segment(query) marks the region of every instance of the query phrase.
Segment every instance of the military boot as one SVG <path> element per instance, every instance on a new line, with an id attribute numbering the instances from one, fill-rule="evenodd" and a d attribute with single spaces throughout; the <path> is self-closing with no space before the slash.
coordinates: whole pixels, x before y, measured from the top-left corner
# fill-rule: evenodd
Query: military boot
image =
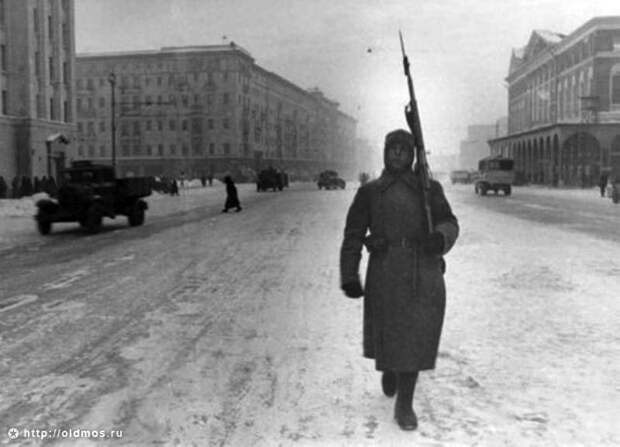
<path id="1" fill-rule="evenodd" d="M 397 385 L 396 383 L 397 379 L 396 372 L 387 370 L 383 372 L 381 382 L 384 395 L 388 397 L 393 397 L 396 393 L 396 389 Z"/>
<path id="2" fill-rule="evenodd" d="M 414 390 L 417 378 L 417 372 L 413 373 L 399 373 L 397 383 L 397 396 L 395 404 L 395 411 L 394 416 L 397 423 L 401 429 L 406 431 L 415 430 L 418 425 L 417 417 L 412 407 Z"/>

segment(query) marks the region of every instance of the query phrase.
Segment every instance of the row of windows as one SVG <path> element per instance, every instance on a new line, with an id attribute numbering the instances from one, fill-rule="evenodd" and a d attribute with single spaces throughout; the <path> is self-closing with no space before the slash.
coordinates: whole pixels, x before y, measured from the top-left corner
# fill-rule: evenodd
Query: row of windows
<path id="1" fill-rule="evenodd" d="M 140 135 L 142 130 L 149 131 L 153 130 L 164 131 L 164 121 L 160 120 L 156 121 L 149 120 L 142 123 L 139 121 L 133 121 L 133 124 L 125 122 L 121 123 L 120 128 L 121 135 L 129 135 L 131 128 L 133 135 Z M 86 130 L 88 134 L 95 134 L 95 122 L 92 121 L 86 122 L 81 121 L 77 123 L 77 131 L 82 133 Z M 188 120 L 181 120 L 178 129 L 185 131 L 189 130 L 189 124 Z M 177 130 L 178 120 L 168 120 L 168 130 Z M 231 124 L 230 119 L 226 118 L 222 120 L 222 129 L 230 129 Z M 210 131 L 215 129 L 215 119 L 207 119 L 207 127 Z M 106 121 L 99 121 L 99 132 L 106 132 Z M 192 127 L 195 131 L 201 129 L 201 121 L 195 120 Z M 144 123 L 144 130 L 142 125 Z"/>
<path id="2" fill-rule="evenodd" d="M 588 112 L 588 107 L 593 105 L 588 103 L 590 96 L 597 94 L 593 90 L 593 72 L 591 68 L 578 71 L 557 81 L 557 111 L 559 120 L 578 118 L 582 112 Z M 530 89 L 528 95 L 530 107 L 526 110 L 526 103 L 522 98 L 518 102 L 512 101 L 510 111 L 512 116 L 511 122 L 514 127 L 510 131 L 522 130 L 528 126 L 526 118 L 528 115 L 533 123 L 550 122 L 552 118 L 551 113 L 551 90 L 552 82 L 548 82 L 536 88 Z M 609 89 L 607 93 L 612 108 L 616 109 L 620 108 L 620 64 L 612 68 L 609 80 Z"/>
<path id="3" fill-rule="evenodd" d="M 118 82 L 118 88 L 138 88 L 147 87 L 152 85 L 161 87 L 165 84 L 169 86 L 187 85 L 191 79 L 195 82 L 206 81 L 207 84 L 213 84 L 217 79 L 225 82 L 232 78 L 229 71 L 220 72 L 195 72 L 189 76 L 177 73 L 153 77 L 144 75 L 120 75 Z M 92 90 L 97 82 L 101 88 L 110 82 L 108 78 L 81 78 L 77 80 L 76 87 L 79 90 L 85 89 Z M 241 81 L 242 77 L 239 72 L 237 80 Z"/>
<path id="4" fill-rule="evenodd" d="M 129 110 L 130 108 L 137 109 L 141 106 L 152 106 L 177 105 L 179 102 L 182 106 L 189 107 L 189 95 L 176 95 L 170 94 L 166 102 L 161 94 L 156 97 L 149 95 L 142 97 L 136 95 L 132 96 L 122 96 L 119 100 L 117 104 Z M 91 97 L 81 97 L 76 99 L 76 105 L 78 109 L 93 110 L 95 99 Z M 221 96 L 221 104 L 226 105 L 230 103 L 230 93 L 223 93 Z M 207 105 L 214 104 L 214 94 L 207 94 L 204 99 Z M 106 105 L 106 97 L 98 97 L 98 107 L 103 109 Z M 197 105 L 201 104 L 201 95 L 195 94 L 193 97 L 193 105 Z"/>
<path id="5" fill-rule="evenodd" d="M 165 147 L 163 144 L 155 145 L 136 145 L 122 144 L 120 148 L 122 156 L 162 156 L 166 155 L 175 156 L 179 155 L 186 156 L 190 156 L 190 149 L 188 145 L 183 145 L 179 147 L 177 152 L 177 144 L 172 144 L 168 145 L 168 150 L 165 154 Z M 78 155 L 84 157 L 84 156 L 95 157 L 111 157 L 111 150 L 105 146 L 99 146 L 98 152 L 93 144 L 86 147 L 81 144 L 78 148 Z M 231 143 L 225 143 L 216 145 L 216 143 L 208 143 L 208 154 L 211 155 L 219 154 L 228 155 L 231 153 Z M 194 145 L 192 148 L 192 155 L 201 156 L 205 153 L 204 148 L 200 145 Z"/>

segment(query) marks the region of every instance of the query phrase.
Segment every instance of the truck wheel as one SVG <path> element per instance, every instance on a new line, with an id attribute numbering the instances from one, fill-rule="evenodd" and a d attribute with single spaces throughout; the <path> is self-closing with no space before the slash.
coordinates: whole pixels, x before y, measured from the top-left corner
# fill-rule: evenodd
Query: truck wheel
<path id="1" fill-rule="evenodd" d="M 37 226 L 38 230 L 41 235 L 48 235 L 51 231 L 52 223 L 48 220 L 41 216 L 37 216 Z"/>
<path id="2" fill-rule="evenodd" d="M 102 220 L 103 216 L 98 206 L 91 206 L 88 211 L 86 218 L 84 221 L 84 226 L 87 232 L 92 234 L 96 233 L 101 230 Z"/>
<path id="3" fill-rule="evenodd" d="M 144 209 L 140 208 L 136 203 L 132 209 L 129 215 L 128 214 L 128 219 L 130 226 L 139 226 L 143 224 L 144 223 L 145 215 Z"/>

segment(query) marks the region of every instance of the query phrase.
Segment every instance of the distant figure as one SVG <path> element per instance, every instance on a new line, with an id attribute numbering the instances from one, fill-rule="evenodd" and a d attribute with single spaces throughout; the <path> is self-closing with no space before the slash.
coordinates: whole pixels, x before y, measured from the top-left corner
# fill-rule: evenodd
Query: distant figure
<path id="1" fill-rule="evenodd" d="M 0 176 L 0 199 L 8 198 L 7 197 L 8 185 L 2 176 Z"/>
<path id="2" fill-rule="evenodd" d="M 7 184 L 3 177 L 4 176 L 0 176 L 0 199 L 8 198 L 7 197 L 8 186 Z"/>
<path id="3" fill-rule="evenodd" d="M 175 196 L 173 195 L 179 196 L 179 188 L 176 179 L 173 178 L 171 181 L 170 188 L 170 195 Z"/>
<path id="4" fill-rule="evenodd" d="M 47 182 L 47 190 L 46 192 L 52 197 L 56 197 L 58 192 L 58 187 L 55 180 L 53 176 L 50 176 Z"/>
<path id="5" fill-rule="evenodd" d="M 237 189 L 231 177 L 227 175 L 224 180 L 226 187 L 227 196 L 224 209 L 223 208 L 222 212 L 228 212 L 229 209 L 235 207 L 237 212 L 242 211 L 238 197 Z"/>
<path id="6" fill-rule="evenodd" d="M 27 197 L 32 196 L 33 190 L 32 180 L 27 176 L 22 176 L 21 187 L 21 197 Z"/>
<path id="7" fill-rule="evenodd" d="M 40 180 L 40 188 L 41 192 L 48 193 L 48 180 L 46 175 L 44 175 Z"/>
<path id="8" fill-rule="evenodd" d="M 15 176 L 12 181 L 11 184 L 11 197 L 14 198 L 20 198 L 20 192 L 21 194 L 20 187 L 20 180 L 18 176 Z"/>
<path id="9" fill-rule="evenodd" d="M 608 175 L 604 173 L 602 173 L 600 177 L 599 182 L 600 193 L 601 197 L 605 197 L 605 193 L 608 181 Z"/>
<path id="10" fill-rule="evenodd" d="M 213 174 L 209 174 L 208 178 L 207 178 L 209 186 L 212 186 L 213 182 Z"/>
<path id="11" fill-rule="evenodd" d="M 202 187 L 205 187 L 206 185 L 206 177 L 203 173 L 200 178 L 201 183 Z"/>

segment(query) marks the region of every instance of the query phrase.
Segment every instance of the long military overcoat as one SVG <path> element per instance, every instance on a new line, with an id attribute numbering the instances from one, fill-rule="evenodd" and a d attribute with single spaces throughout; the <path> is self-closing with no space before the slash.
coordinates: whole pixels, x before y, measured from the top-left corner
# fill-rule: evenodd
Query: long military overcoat
<path id="1" fill-rule="evenodd" d="M 380 243 L 370 252 L 364 288 L 363 349 L 364 356 L 375 360 L 376 369 L 382 371 L 389 370 L 405 372 L 434 369 L 444 316 L 446 298 L 443 271 L 445 265 L 442 255 L 450 250 L 458 237 L 459 227 L 439 183 L 431 180 L 430 201 L 434 231 L 442 233 L 444 242 L 443 253 L 439 255 L 427 255 L 420 245 L 428 233 L 419 179 L 412 170 L 398 176 L 384 170 L 381 177 L 359 188 L 348 212 L 340 256 L 341 284 L 359 281 L 359 267 L 364 240 L 369 237 Z"/>

